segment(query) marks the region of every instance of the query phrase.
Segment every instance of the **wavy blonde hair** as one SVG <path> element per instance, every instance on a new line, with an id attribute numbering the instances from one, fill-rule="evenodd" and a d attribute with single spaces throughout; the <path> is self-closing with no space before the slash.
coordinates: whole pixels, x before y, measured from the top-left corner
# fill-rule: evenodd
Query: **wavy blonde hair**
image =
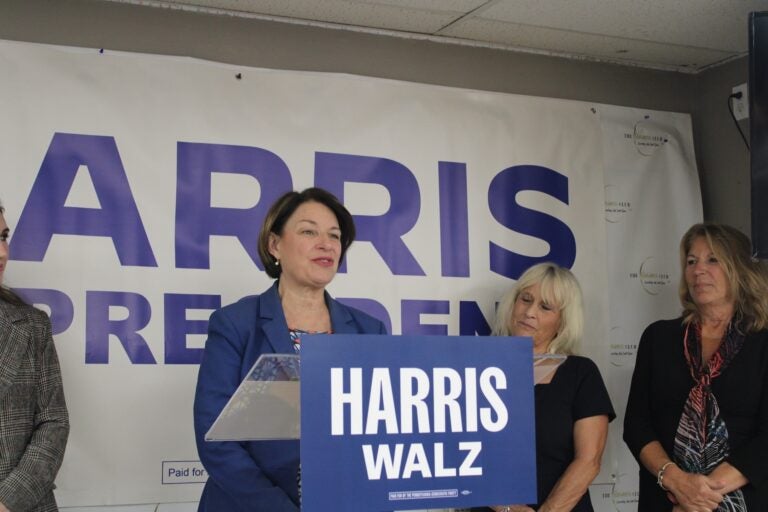
<path id="1" fill-rule="evenodd" d="M 721 264 L 729 286 L 730 297 L 734 304 L 734 322 L 747 332 L 755 332 L 768 328 L 768 270 L 763 263 L 752 257 L 752 246 L 749 238 L 737 229 L 729 225 L 712 223 L 700 223 L 691 226 L 681 239 L 680 250 L 680 260 L 682 273 L 679 285 L 679 295 L 683 309 L 684 322 L 688 323 L 698 319 L 698 308 L 690 294 L 685 277 L 685 271 L 688 253 L 696 239 L 701 238 L 705 239 L 712 252 Z"/>
<path id="2" fill-rule="evenodd" d="M 552 262 L 546 262 L 532 266 L 522 274 L 513 287 L 504 296 L 499 304 L 492 331 L 493 335 L 507 336 L 514 335 L 510 326 L 510 320 L 515 302 L 522 291 L 536 284 L 540 284 L 540 292 L 543 300 L 560 310 L 560 323 L 557 333 L 549 345 L 548 352 L 554 354 L 574 354 L 583 334 L 583 305 L 581 288 L 576 278 L 571 271 Z"/>

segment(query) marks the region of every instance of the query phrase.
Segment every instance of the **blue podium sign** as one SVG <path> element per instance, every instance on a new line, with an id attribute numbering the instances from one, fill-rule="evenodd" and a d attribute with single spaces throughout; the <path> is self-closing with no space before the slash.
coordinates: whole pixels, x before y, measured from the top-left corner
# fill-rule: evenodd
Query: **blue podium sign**
<path id="1" fill-rule="evenodd" d="M 319 335 L 302 339 L 301 360 L 301 422 L 302 510 L 306 512 L 349 511 L 382 511 L 439 508 L 459 508 L 484 505 L 536 502 L 536 479 L 532 347 L 530 338 L 443 336 Z"/>

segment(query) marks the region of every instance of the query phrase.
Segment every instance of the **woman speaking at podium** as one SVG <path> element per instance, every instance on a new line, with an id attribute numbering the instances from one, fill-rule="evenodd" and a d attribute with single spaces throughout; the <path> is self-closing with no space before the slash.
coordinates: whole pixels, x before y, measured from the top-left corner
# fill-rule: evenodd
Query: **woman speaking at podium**
<path id="1" fill-rule="evenodd" d="M 552 372 L 536 384 L 534 389 L 535 407 L 538 504 L 529 505 L 510 505 L 489 507 L 496 512 L 593 511 L 588 488 L 599 472 L 609 424 L 615 415 L 610 399 L 597 366 L 588 358 L 573 354 L 582 335 L 583 314 L 581 289 L 574 275 L 567 269 L 552 263 L 542 263 L 527 269 L 499 304 L 493 334 L 505 336 L 524 336 L 532 338 L 534 355 L 554 354 L 564 356 L 564 361 Z"/>
<path id="2" fill-rule="evenodd" d="M 299 441 L 205 442 L 204 436 L 259 356 L 264 353 L 299 353 L 302 335 L 312 333 L 387 334 L 382 322 L 356 309 L 344 306 L 330 297 L 325 288 L 333 278 L 355 236 L 354 220 L 345 207 L 329 192 L 318 188 L 310 188 L 300 192 L 289 192 L 278 199 L 267 213 L 259 238 L 259 254 L 267 274 L 277 280 L 268 290 L 217 310 L 211 315 L 208 336 L 199 372 L 194 407 L 194 423 L 198 452 L 209 477 L 202 494 L 198 511 L 203 512 L 271 512 L 298 511 L 300 500 Z"/>

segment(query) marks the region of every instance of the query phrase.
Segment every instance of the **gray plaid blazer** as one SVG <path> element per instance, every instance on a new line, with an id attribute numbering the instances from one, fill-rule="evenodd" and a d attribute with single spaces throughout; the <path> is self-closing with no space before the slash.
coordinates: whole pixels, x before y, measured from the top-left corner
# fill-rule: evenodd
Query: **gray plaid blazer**
<path id="1" fill-rule="evenodd" d="M 53 493 L 54 480 L 62 461 L 69 432 L 69 424 L 58 359 L 52 337 L 50 320 L 44 313 L 30 306 L 13 305 L 0 299 L 0 501 L 13 512 L 46 512 L 58 510 Z"/>

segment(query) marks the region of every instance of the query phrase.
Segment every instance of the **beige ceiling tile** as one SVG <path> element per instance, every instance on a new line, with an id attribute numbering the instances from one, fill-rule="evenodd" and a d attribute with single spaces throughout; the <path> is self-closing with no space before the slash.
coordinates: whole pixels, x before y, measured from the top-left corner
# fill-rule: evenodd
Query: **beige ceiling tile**
<path id="1" fill-rule="evenodd" d="M 474 19 L 445 30 L 444 35 L 460 38 L 489 41 L 502 45 L 550 52 L 566 56 L 589 57 L 603 60 L 630 64 L 688 69 L 698 69 L 721 61 L 735 55 L 729 52 L 634 40 L 630 39 L 514 24 Z"/>
<path id="2" fill-rule="evenodd" d="M 749 11 L 768 10 L 768 0 L 554 0 L 502 0 L 478 14 L 484 19 L 598 34 L 737 52 L 745 52 L 747 48 L 747 21 Z"/>
<path id="3" fill-rule="evenodd" d="M 354 0 L 358 3 L 362 3 L 388 5 L 403 8 L 439 11 L 462 12 L 469 12 L 487 3 L 487 0 Z"/>
<path id="4" fill-rule="evenodd" d="M 445 36 L 469 44 L 491 44 L 503 48 L 541 51 L 579 58 L 590 58 L 665 69 L 700 69 L 747 53 L 747 13 L 758 10 L 768 11 L 768 0 L 108 0 L 146 5 L 165 6 L 172 4 L 188 8 L 213 9 L 230 13 L 273 17 L 287 21 L 328 23 L 354 30 L 383 30 L 406 38 L 417 34 Z"/>
<path id="5" fill-rule="evenodd" d="M 180 0 L 175 0 L 174 3 L 261 15 L 290 18 L 308 21 L 315 21 L 370 28 L 432 34 L 462 16 L 465 8 L 473 9 L 479 2 L 454 0 L 445 3 L 426 0 L 392 0 L 386 1 L 360 0 Z"/>

